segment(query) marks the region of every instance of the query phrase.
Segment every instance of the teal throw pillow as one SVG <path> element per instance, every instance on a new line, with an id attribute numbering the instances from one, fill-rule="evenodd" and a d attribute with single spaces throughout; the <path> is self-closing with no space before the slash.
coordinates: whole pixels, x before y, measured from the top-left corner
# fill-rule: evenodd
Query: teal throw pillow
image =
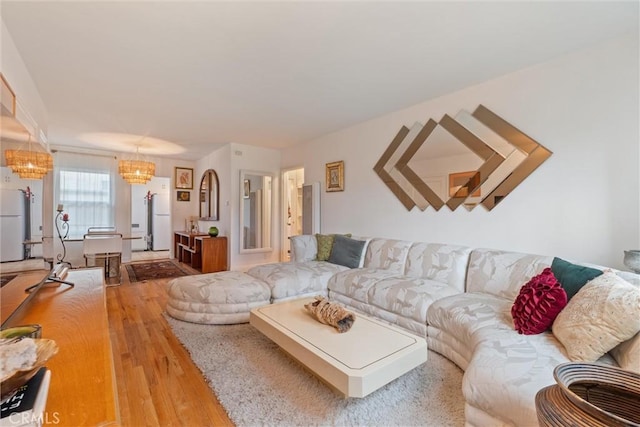
<path id="1" fill-rule="evenodd" d="M 573 264 L 560 258 L 555 257 L 552 262 L 551 269 L 555 277 L 567 294 L 567 300 L 569 300 L 588 282 L 597 277 L 603 274 L 603 271 L 589 267 Z"/>
<path id="2" fill-rule="evenodd" d="M 335 235 L 335 236 L 328 262 L 339 265 L 351 268 L 355 268 L 359 267 L 362 254 L 366 241 L 356 240 L 340 235 Z"/>

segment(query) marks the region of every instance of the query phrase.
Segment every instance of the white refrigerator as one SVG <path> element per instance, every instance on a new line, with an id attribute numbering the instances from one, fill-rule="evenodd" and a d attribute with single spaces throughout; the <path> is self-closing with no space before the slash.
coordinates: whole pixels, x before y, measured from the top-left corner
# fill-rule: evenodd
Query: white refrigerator
<path id="1" fill-rule="evenodd" d="M 169 194 L 153 194 L 151 198 L 150 208 L 151 210 L 149 215 L 151 224 L 149 228 L 151 232 L 151 250 L 155 251 L 162 250 L 170 250 L 172 232 L 171 234 L 170 213 L 170 203 Z"/>
<path id="2" fill-rule="evenodd" d="M 13 189 L 0 189 L 0 240 L 1 244 L 0 251 L 0 262 L 13 261 L 19 261 L 24 259 L 24 244 L 26 233 L 26 199 L 24 191 Z"/>
<path id="3" fill-rule="evenodd" d="M 133 185 L 131 187 L 132 196 L 131 207 L 131 236 L 134 240 L 131 240 L 131 251 L 143 251 L 149 249 L 147 239 L 149 235 L 148 226 L 148 202 L 146 192 L 147 191 L 143 186 Z"/>

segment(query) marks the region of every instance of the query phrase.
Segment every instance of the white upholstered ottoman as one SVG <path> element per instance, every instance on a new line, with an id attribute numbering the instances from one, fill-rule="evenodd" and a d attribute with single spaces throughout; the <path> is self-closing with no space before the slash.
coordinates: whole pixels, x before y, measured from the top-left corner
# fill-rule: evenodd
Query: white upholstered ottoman
<path id="1" fill-rule="evenodd" d="M 166 310 L 168 314 L 175 318 L 189 322 L 205 324 L 232 324 L 249 322 L 249 316 L 251 309 L 270 304 L 271 292 L 267 284 L 262 281 L 244 273 L 231 271 L 180 277 L 169 282 L 168 299 Z"/>

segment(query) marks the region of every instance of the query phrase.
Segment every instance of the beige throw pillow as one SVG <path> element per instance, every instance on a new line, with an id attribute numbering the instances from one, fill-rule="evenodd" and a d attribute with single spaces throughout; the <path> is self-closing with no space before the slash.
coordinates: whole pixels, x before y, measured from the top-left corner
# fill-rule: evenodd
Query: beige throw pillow
<path id="1" fill-rule="evenodd" d="M 620 367 L 626 370 L 632 371 L 640 374 L 640 332 L 633 337 L 633 338 L 618 345 L 618 346 L 611 350 L 612 355 Z"/>
<path id="2" fill-rule="evenodd" d="M 640 289 L 630 284 L 612 272 L 606 272 L 589 282 L 572 298 L 564 309 L 559 313 L 552 326 L 553 333 L 566 349 L 568 357 L 573 361 L 594 362 L 619 344 L 630 339 L 640 331 Z"/>

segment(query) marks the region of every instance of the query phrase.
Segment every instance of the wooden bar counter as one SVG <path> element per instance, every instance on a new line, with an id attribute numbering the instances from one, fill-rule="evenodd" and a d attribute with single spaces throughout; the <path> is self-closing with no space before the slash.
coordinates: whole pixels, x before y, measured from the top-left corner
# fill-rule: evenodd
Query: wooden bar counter
<path id="1" fill-rule="evenodd" d="M 11 321 L 6 327 L 37 323 L 42 326 L 42 338 L 55 340 L 59 348 L 58 353 L 46 365 L 51 371 L 51 383 L 43 423 L 67 426 L 116 425 L 120 424 L 114 369 L 108 322 L 102 269 L 98 268 L 70 270 L 65 280 L 75 283 L 73 288 L 63 284 L 58 287 L 41 289 L 28 304 Z M 27 295 L 24 291 L 26 287 L 38 283 L 48 272 L 43 271 L 26 274 L 22 274 L 1 289 L 2 323 Z"/>

